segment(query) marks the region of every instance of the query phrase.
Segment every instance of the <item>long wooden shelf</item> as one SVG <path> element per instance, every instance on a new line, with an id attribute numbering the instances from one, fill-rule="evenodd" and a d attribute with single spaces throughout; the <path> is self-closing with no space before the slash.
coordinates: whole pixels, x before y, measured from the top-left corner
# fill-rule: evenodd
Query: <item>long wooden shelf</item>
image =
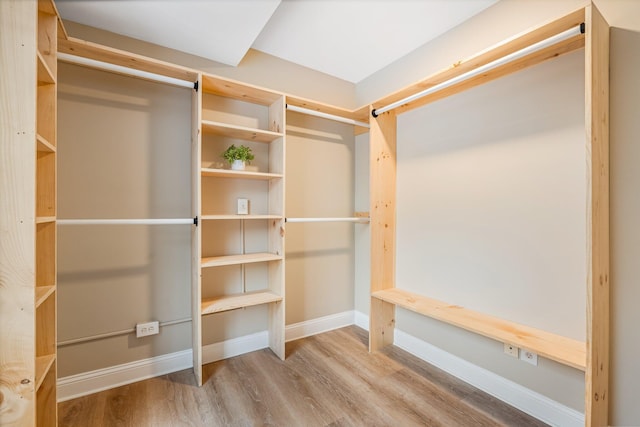
<path id="1" fill-rule="evenodd" d="M 202 168 L 201 171 L 201 175 L 205 177 L 232 178 L 250 179 L 259 180 L 268 180 L 281 178 L 284 176 L 281 174 L 268 173 L 260 172 L 240 171 L 224 169 Z"/>
<path id="2" fill-rule="evenodd" d="M 49 355 L 36 357 L 36 379 L 35 390 L 37 391 L 40 387 L 44 379 L 51 368 L 56 359 L 56 354 L 51 354 Z"/>
<path id="3" fill-rule="evenodd" d="M 241 294 L 230 295 L 203 299 L 201 305 L 201 315 L 205 315 L 247 307 L 264 304 L 282 301 L 283 297 L 271 291 L 264 290 L 266 291 L 258 291 Z"/>
<path id="4" fill-rule="evenodd" d="M 270 143 L 284 136 L 282 133 L 259 129 L 211 121 L 204 120 L 201 122 L 202 126 L 202 130 L 204 134 L 213 134 L 238 139 L 266 143 Z"/>
<path id="5" fill-rule="evenodd" d="M 547 358 L 583 371 L 586 369 L 586 343 L 523 325 L 484 314 L 458 306 L 453 305 L 396 288 L 372 292 L 373 297 L 395 305 L 435 319 L 505 343 L 512 344 L 532 351 Z"/>
<path id="6" fill-rule="evenodd" d="M 201 260 L 201 268 L 216 267 L 232 265 L 237 265 L 262 262 L 279 261 L 283 259 L 282 255 L 264 252 L 256 253 L 234 255 L 230 255 L 210 257 L 203 257 Z"/>
<path id="7" fill-rule="evenodd" d="M 36 286 L 35 291 L 35 307 L 37 308 L 51 295 L 52 295 L 56 288 L 56 286 Z"/>
<path id="8" fill-rule="evenodd" d="M 202 215 L 199 220 L 254 220 L 277 219 L 281 219 L 284 217 L 281 215 L 269 215 L 271 214 L 263 215 L 242 215 L 233 214 L 229 215 Z"/>

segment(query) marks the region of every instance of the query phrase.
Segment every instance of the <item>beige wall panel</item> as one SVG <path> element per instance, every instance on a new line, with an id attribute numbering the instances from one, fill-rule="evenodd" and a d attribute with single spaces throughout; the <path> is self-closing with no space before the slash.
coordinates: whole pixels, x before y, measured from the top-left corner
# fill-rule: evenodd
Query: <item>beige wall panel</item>
<path id="1" fill-rule="evenodd" d="M 190 91 L 65 64 L 60 65 L 58 167 L 59 165 L 58 218 L 189 218 L 191 214 Z M 63 341 L 133 328 L 136 323 L 154 320 L 163 322 L 190 318 L 190 261 L 191 231 L 189 226 L 100 226 L 60 225 L 59 230 L 59 277 L 58 286 L 59 322 L 59 341 Z M 88 343 L 62 347 L 58 367 L 60 377 L 190 348 L 189 333 L 179 334 L 191 324 L 162 328 L 159 335 L 141 339 L 131 335 Z"/>
<path id="2" fill-rule="evenodd" d="M 354 215 L 354 160 L 355 152 L 353 130 L 352 126 L 291 112 L 287 114 L 286 191 L 286 212 L 288 217 L 349 217 Z M 286 276 L 287 290 L 286 323 L 291 324 L 353 309 L 354 284 L 354 229 L 368 226 L 360 224 L 338 223 L 292 223 L 286 225 Z"/>
<path id="3" fill-rule="evenodd" d="M 610 57 L 611 71 L 610 104 L 611 122 L 610 140 L 611 250 L 611 312 L 610 393 L 609 422 L 613 425 L 636 425 L 640 419 L 640 408 L 637 397 L 640 393 L 640 385 L 637 380 L 640 376 L 637 361 L 640 357 L 640 343 L 637 326 L 640 322 L 638 303 L 640 299 L 640 287 L 637 280 L 640 275 L 640 226 L 638 222 L 640 215 L 640 194 L 637 184 L 640 180 L 640 145 L 638 139 L 640 124 L 637 113 L 640 109 L 640 86 L 638 79 L 640 72 L 640 21 L 636 20 L 634 31 L 612 28 Z"/>

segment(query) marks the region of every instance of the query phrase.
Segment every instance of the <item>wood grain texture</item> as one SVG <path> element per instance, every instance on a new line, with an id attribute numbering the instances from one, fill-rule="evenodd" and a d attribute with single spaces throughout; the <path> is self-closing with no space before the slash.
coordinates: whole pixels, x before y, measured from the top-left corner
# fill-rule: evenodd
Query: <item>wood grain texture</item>
<path id="1" fill-rule="evenodd" d="M 37 14 L 36 1 L 2 0 L 0 6 L 0 94 L 0 228 L 0 426 L 30 426 L 35 424 L 35 386 L 36 382 L 35 349 L 35 239 L 36 131 L 37 37 L 36 32 Z"/>
<path id="2" fill-rule="evenodd" d="M 261 425 L 284 426 L 475 426 L 540 426 L 544 424 L 393 346 L 373 354 L 367 352 L 367 333 L 359 327 L 351 326 L 286 344 L 287 358 L 284 362 L 265 349 L 203 366 L 207 380 L 201 389 L 197 387 L 193 375 L 186 370 L 68 401 L 59 405 L 59 425 L 64 426 L 134 426 L 138 427 L 168 425 L 211 426 L 252 426 Z"/>
<path id="3" fill-rule="evenodd" d="M 254 129 L 241 126 L 204 120 L 202 122 L 202 131 L 206 134 L 211 134 L 249 141 L 268 143 L 282 137 L 284 135 L 281 133 L 258 129 Z"/>
<path id="4" fill-rule="evenodd" d="M 601 426 L 608 425 L 609 387 L 609 306 L 610 294 L 609 237 L 609 26 L 593 3 L 592 4 L 586 8 L 586 24 L 587 32 L 585 54 L 585 118 L 587 153 L 587 174 L 589 182 L 587 188 L 588 207 L 587 220 L 587 365 L 585 380 L 585 422 L 587 426 Z"/>
<path id="5" fill-rule="evenodd" d="M 580 370 L 585 370 L 586 360 L 586 344 L 583 342 L 481 313 L 459 306 L 450 304 L 407 291 L 395 288 L 376 292 L 371 296 L 415 312 L 456 326 L 493 339 L 535 352 L 539 355 Z"/>
<path id="6" fill-rule="evenodd" d="M 370 119 L 370 188 L 371 280 L 370 288 L 372 293 L 378 291 L 395 287 L 396 227 L 396 149 L 397 121 L 395 112 L 391 111 Z M 370 329 L 371 333 L 369 346 L 371 351 L 376 351 L 389 344 L 393 344 L 393 330 L 395 323 L 394 317 L 395 313 L 394 307 L 383 301 L 375 301 L 371 299 Z"/>
<path id="7" fill-rule="evenodd" d="M 202 321 L 199 312 L 201 305 L 201 257 L 202 221 L 196 226 L 191 228 L 191 297 L 192 331 L 193 368 L 197 385 L 202 385 Z M 198 219 L 202 218 L 201 199 L 201 174 L 195 173 L 201 168 L 201 127 L 202 97 L 199 92 L 193 91 L 191 106 L 191 118 L 192 122 L 191 131 L 191 163 L 192 167 L 191 182 L 191 198 L 192 202 L 191 213 L 193 217 Z M 196 79 L 201 87 L 201 74 Z"/>
<path id="8" fill-rule="evenodd" d="M 201 314 L 205 315 L 263 304 L 282 302 L 283 297 L 270 291 L 254 291 L 241 294 L 229 295 L 207 298 L 203 298 L 201 306 Z"/>

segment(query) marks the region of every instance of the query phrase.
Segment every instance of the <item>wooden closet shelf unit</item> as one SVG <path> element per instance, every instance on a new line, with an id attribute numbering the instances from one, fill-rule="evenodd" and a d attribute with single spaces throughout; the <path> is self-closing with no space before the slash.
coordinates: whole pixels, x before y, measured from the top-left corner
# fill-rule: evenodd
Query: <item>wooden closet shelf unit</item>
<path id="1" fill-rule="evenodd" d="M 201 307 L 201 315 L 205 315 L 227 311 L 253 306 L 283 301 L 283 297 L 271 291 L 265 290 L 263 291 L 256 291 L 240 294 L 228 295 L 203 299 Z"/>
<path id="2" fill-rule="evenodd" d="M 571 367 L 585 371 L 585 426 L 608 425 L 609 391 L 609 193 L 609 26 L 592 2 L 587 6 L 503 42 L 377 101 L 371 105 L 370 136 L 371 286 L 369 338 L 370 351 L 375 351 L 393 343 L 396 307 L 407 309 L 457 326 L 494 339 L 526 348 Z M 396 284 L 396 177 L 397 115 L 564 54 L 585 47 L 585 107 L 587 221 L 586 240 L 587 273 L 586 278 L 586 342 L 581 342 L 479 313 L 395 288 Z M 538 43 L 546 46 L 537 51 L 526 49 Z M 560 34 L 567 36 L 554 38 L 555 43 L 544 42 Z M 512 61 L 497 61 L 513 54 Z M 486 70 L 476 72 L 479 68 L 487 66 Z M 437 89 L 426 90 L 441 84 Z"/>
<path id="3" fill-rule="evenodd" d="M 539 355 L 580 370 L 584 371 L 586 366 L 586 343 L 544 331 L 484 314 L 459 306 L 450 304 L 396 288 L 373 292 L 373 297 L 420 314 L 442 321 L 501 342 L 512 344 L 518 347 L 532 351 Z"/>
<path id="4" fill-rule="evenodd" d="M 258 253 L 254 253 L 208 257 L 202 258 L 201 264 L 201 268 L 218 267 L 232 265 L 238 265 L 263 262 L 279 261 L 283 260 L 283 256 L 281 255 L 265 252 Z"/>

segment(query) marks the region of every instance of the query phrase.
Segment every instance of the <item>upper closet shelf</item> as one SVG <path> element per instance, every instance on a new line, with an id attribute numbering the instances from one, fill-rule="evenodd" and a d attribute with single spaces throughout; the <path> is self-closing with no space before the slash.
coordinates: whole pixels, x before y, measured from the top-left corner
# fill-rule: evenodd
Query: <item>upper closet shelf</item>
<path id="1" fill-rule="evenodd" d="M 283 97 L 283 94 L 262 89 L 248 84 L 204 74 L 202 76 L 202 88 L 203 92 L 257 104 L 266 105 L 271 105 Z"/>
<path id="2" fill-rule="evenodd" d="M 202 176 L 208 177 L 231 178 L 253 179 L 258 180 L 267 180 L 281 178 L 284 176 L 281 174 L 265 173 L 261 172 L 241 171 L 222 169 L 202 168 L 201 171 Z"/>
<path id="3" fill-rule="evenodd" d="M 223 123 L 210 121 L 202 121 L 202 129 L 204 134 L 211 134 L 250 141 L 269 143 L 274 141 L 279 138 L 283 137 L 282 133 L 275 132 Z"/>

